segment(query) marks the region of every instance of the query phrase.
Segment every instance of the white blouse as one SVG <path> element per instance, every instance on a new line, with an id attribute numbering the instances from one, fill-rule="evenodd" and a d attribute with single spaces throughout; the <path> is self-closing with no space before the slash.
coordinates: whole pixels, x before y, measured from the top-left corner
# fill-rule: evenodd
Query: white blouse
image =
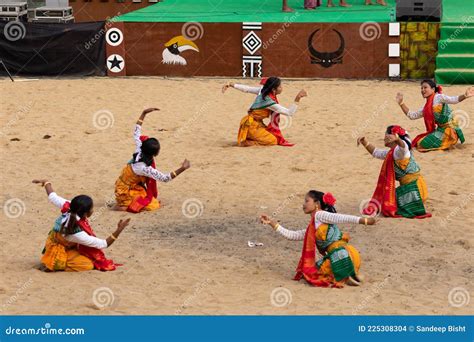
<path id="1" fill-rule="evenodd" d="M 396 160 L 400 160 L 408 158 L 410 158 L 411 154 L 411 152 L 408 147 L 408 146 L 404 140 L 403 143 L 404 147 L 396 146 L 394 152 L 394 159 Z M 387 155 L 390 150 L 386 149 L 381 149 L 375 148 L 372 154 L 373 157 L 379 159 L 385 159 Z"/>
<path id="2" fill-rule="evenodd" d="M 433 107 L 434 105 L 443 104 L 455 104 L 459 103 L 459 96 L 448 96 L 444 94 L 440 94 L 438 93 L 434 95 L 433 103 Z M 406 115 L 412 120 L 418 119 L 423 117 L 423 110 L 424 106 L 417 111 L 409 111 Z"/>
<path id="3" fill-rule="evenodd" d="M 279 104 L 275 104 L 268 107 L 267 108 L 273 111 L 287 116 L 293 116 L 293 115 L 297 110 L 297 103 L 292 103 L 289 108 L 284 107 Z M 259 95 L 263 87 L 263 86 L 254 87 L 240 84 L 234 84 L 234 88 L 238 90 L 246 93 L 250 93 L 254 94 Z"/>
<path id="4" fill-rule="evenodd" d="M 161 182 L 168 182 L 172 180 L 171 173 L 165 174 L 158 170 L 150 166 L 148 166 L 143 162 L 136 163 L 131 164 L 133 172 L 137 175 L 146 177 L 154 179 Z M 136 146 L 135 151 L 137 154 L 135 160 L 140 159 L 141 155 L 141 149 L 142 141 L 140 140 L 141 132 L 141 125 L 136 124 L 133 135 Z"/>
<path id="5" fill-rule="evenodd" d="M 86 232 L 82 231 L 77 233 L 68 235 L 62 234 L 65 239 L 70 242 L 80 244 L 82 245 L 99 249 L 104 249 L 108 247 L 106 240 L 95 237 L 88 235 Z M 48 197 L 49 201 L 58 208 L 62 209 L 67 200 L 61 197 L 54 192 L 51 192 Z M 79 221 L 80 218 L 76 216 Z"/>
<path id="6" fill-rule="evenodd" d="M 352 223 L 359 223 L 360 218 L 356 216 L 335 213 L 331 213 L 326 211 L 317 211 L 315 215 L 315 223 L 316 229 L 322 224 L 326 223 L 327 224 Z M 304 240 L 306 229 L 294 231 L 293 230 L 289 230 L 280 225 L 276 230 L 276 231 L 287 239 L 296 241 L 299 240 Z"/>

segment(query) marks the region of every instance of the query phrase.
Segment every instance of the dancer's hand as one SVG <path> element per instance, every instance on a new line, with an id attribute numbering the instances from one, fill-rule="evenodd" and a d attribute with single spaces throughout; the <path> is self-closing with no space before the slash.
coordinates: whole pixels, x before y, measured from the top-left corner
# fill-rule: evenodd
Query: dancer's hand
<path id="1" fill-rule="evenodd" d="M 222 89 L 222 93 L 225 93 L 226 90 L 231 87 L 234 87 L 234 83 L 230 82 L 229 83 L 223 86 Z"/>
<path id="2" fill-rule="evenodd" d="M 357 145 L 358 147 L 361 143 L 364 146 L 366 146 L 368 143 L 367 139 L 364 137 L 359 137 L 357 140 Z"/>
<path id="3" fill-rule="evenodd" d="M 396 96 L 396 100 L 399 105 L 401 105 L 403 102 L 403 98 L 404 100 L 403 94 L 400 92 L 398 92 Z"/>
<path id="4" fill-rule="evenodd" d="M 158 111 L 161 109 L 157 108 L 150 108 L 143 110 L 142 115 L 146 115 L 154 111 Z"/>
<path id="5" fill-rule="evenodd" d="M 360 224 L 367 225 L 374 225 L 376 224 L 378 220 L 377 220 L 373 217 L 361 217 L 359 221 Z"/>
<path id="6" fill-rule="evenodd" d="M 307 96 L 307 92 L 303 89 L 301 90 L 300 90 L 298 94 L 297 94 L 295 98 L 295 102 L 299 102 L 300 99 Z"/>
<path id="7" fill-rule="evenodd" d="M 32 183 L 37 184 L 41 184 L 39 185 L 44 186 L 44 184 L 48 182 L 48 180 L 46 179 L 42 179 L 40 180 L 36 179 L 32 181 Z"/>
<path id="8" fill-rule="evenodd" d="M 106 240 L 107 244 L 107 246 L 111 246 L 119 236 L 123 230 L 127 227 L 130 221 L 130 218 L 129 218 L 125 220 L 120 219 L 117 225 L 117 228 L 114 233 L 109 236 Z"/>
<path id="9" fill-rule="evenodd" d="M 474 96 L 474 87 L 469 87 L 465 92 L 464 96 L 467 98 Z"/>
<path id="10" fill-rule="evenodd" d="M 278 222 L 271 219 L 270 218 L 268 215 L 264 214 L 263 213 L 260 217 L 260 221 L 262 224 L 269 225 L 274 229 L 278 224 Z"/>
<path id="11" fill-rule="evenodd" d="M 189 169 L 191 166 L 190 161 L 186 159 L 183 162 L 181 167 L 185 170 Z"/>
<path id="12" fill-rule="evenodd" d="M 122 220 L 123 219 L 119 220 L 119 221 L 117 225 L 117 229 L 116 233 L 118 233 L 116 236 L 117 238 L 119 233 L 120 234 L 129 224 L 131 219 L 129 217 L 128 219 Z"/>
<path id="13" fill-rule="evenodd" d="M 367 225 L 374 225 L 376 224 L 378 220 L 375 219 L 377 218 L 372 217 L 368 217 L 367 220 Z"/>

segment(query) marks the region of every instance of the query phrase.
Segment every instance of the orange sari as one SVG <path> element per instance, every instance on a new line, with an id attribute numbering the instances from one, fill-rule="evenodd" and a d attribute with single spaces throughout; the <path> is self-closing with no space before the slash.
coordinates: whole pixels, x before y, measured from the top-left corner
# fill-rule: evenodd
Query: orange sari
<path id="1" fill-rule="evenodd" d="M 82 271 L 95 269 L 102 271 L 112 271 L 118 266 L 122 265 L 114 263 L 113 260 L 106 258 L 102 250 L 96 248 L 85 246 L 67 241 L 62 235 L 60 231 L 61 217 L 59 217 L 53 229 L 48 236 L 41 261 L 50 271 Z M 76 221 L 81 230 L 92 236 L 96 236 L 91 226 L 86 218 Z M 70 207 L 70 202 L 66 202 L 61 210 L 63 214 L 68 212 Z"/>
<path id="2" fill-rule="evenodd" d="M 277 97 L 273 94 L 269 94 L 264 100 L 261 95 L 257 96 L 254 102 L 249 110 L 247 115 L 241 119 L 237 140 L 238 146 L 267 145 L 293 146 L 294 145 L 285 140 L 279 127 L 280 119 L 280 114 L 272 111 L 268 109 L 271 105 L 279 103 Z M 270 118 L 270 123 L 267 127 L 262 121 L 267 118 Z M 263 84 L 267 80 L 262 80 Z"/>
<path id="3" fill-rule="evenodd" d="M 315 226 L 314 216 L 313 216 L 306 230 L 301 257 L 297 267 L 294 279 L 298 281 L 303 278 L 311 285 L 319 287 L 331 287 L 342 288 L 350 274 L 356 274 L 359 270 L 361 261 L 359 253 L 354 247 L 348 244 L 349 238 L 347 234 L 341 234 L 338 228 L 333 226 L 341 235 L 334 241 L 328 240 L 328 234 L 329 224 L 321 224 L 317 230 Z M 346 268 L 343 275 L 337 271 L 342 269 L 332 262 L 331 257 L 331 253 L 336 253 L 342 251 L 345 253 L 348 265 L 344 265 Z M 316 246 L 326 246 L 319 249 L 321 253 L 325 255 L 320 261 L 316 262 Z"/>
<path id="4" fill-rule="evenodd" d="M 143 210 L 155 210 L 160 208 L 160 203 L 157 198 L 158 196 L 158 192 L 157 183 L 155 179 L 143 176 L 139 176 L 134 173 L 130 161 L 120 175 L 115 184 L 115 194 L 117 205 L 120 207 L 126 207 L 128 212 L 137 213 Z M 140 136 L 140 140 L 144 141 L 149 138 L 146 136 Z M 156 168 L 154 159 L 151 167 Z"/>
<path id="5" fill-rule="evenodd" d="M 392 148 L 388 153 L 382 165 L 376 188 L 368 205 L 363 210 L 363 215 L 373 216 L 380 212 L 381 212 L 383 216 L 396 218 L 403 217 L 397 213 L 399 208 L 398 207 L 395 182 L 396 180 L 394 152 L 395 148 Z M 422 177 L 417 175 L 419 177 L 419 181 L 422 186 L 420 188 L 420 194 L 423 198 L 426 192 L 426 187 Z M 412 218 L 426 218 L 431 217 L 431 213 L 426 213 L 423 208 L 424 214 L 419 215 L 413 214 L 415 216 L 405 216 Z M 408 180 L 411 177 L 407 177 Z"/>

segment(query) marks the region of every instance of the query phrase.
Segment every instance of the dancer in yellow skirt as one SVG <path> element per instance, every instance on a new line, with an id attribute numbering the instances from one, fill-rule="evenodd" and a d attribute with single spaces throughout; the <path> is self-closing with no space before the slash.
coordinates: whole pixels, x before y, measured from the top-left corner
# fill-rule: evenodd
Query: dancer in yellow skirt
<path id="1" fill-rule="evenodd" d="M 156 108 L 150 108 L 143 111 L 136 124 L 134 133 L 134 137 L 136 148 L 132 158 L 123 169 L 115 184 L 116 209 L 137 213 L 143 210 L 156 210 L 161 206 L 158 197 L 157 181 L 166 182 L 170 181 L 189 168 L 190 168 L 190 163 L 186 158 L 180 168 L 170 173 L 165 174 L 156 169 L 154 158 L 159 154 L 160 148 L 160 142 L 155 138 L 151 138 L 141 135 L 141 129 L 143 121 L 148 113 L 159 110 Z"/>
<path id="2" fill-rule="evenodd" d="M 266 215 L 261 215 L 261 222 L 270 226 L 277 232 L 289 240 L 304 240 L 302 255 L 299 262 L 294 279 L 299 280 L 303 278 L 312 285 L 323 287 L 341 287 L 345 284 L 359 286 L 362 280 L 359 274 L 361 262 L 360 255 L 356 248 L 349 244 L 349 235 L 341 232 L 336 224 L 345 223 L 372 225 L 376 223 L 375 219 L 371 217 L 367 218 L 349 215 L 337 214 L 334 205 L 336 201 L 332 194 L 311 190 L 306 194 L 303 209 L 304 213 L 311 215 L 311 221 L 306 229 L 294 231 L 286 229 L 277 222 L 271 219 Z M 323 257 L 316 261 L 316 248 Z"/>
<path id="3" fill-rule="evenodd" d="M 297 110 L 297 105 L 302 97 L 308 96 L 303 89 L 296 96 L 293 104 L 288 109 L 279 104 L 277 97 L 282 91 L 281 79 L 274 77 L 262 80 L 263 87 L 252 87 L 244 85 L 231 83 L 226 84 L 222 89 L 223 93 L 229 88 L 233 88 L 243 92 L 250 93 L 257 95 L 256 99 L 248 111 L 248 114 L 241 119 L 237 141 L 238 145 L 244 147 L 259 145 L 267 146 L 271 145 L 294 146 L 284 139 L 279 126 L 280 114 L 291 117 Z M 270 118 L 268 126 L 262 120 Z"/>
<path id="4" fill-rule="evenodd" d="M 94 269 L 102 271 L 112 271 L 121 265 L 115 263 L 111 260 L 106 258 L 102 250 L 111 246 L 119 236 L 123 230 L 129 223 L 131 219 L 120 220 L 117 225 L 115 232 L 105 239 L 97 238 L 93 230 L 88 221 L 93 212 L 93 201 L 88 195 L 80 195 L 75 197 L 70 201 L 63 198 L 58 195 L 54 191 L 50 182 L 46 180 L 33 180 L 33 183 L 40 184 L 45 188 L 49 201 L 61 210 L 61 215 L 57 218 L 53 227 L 48 235 L 42 257 L 41 262 L 47 271 L 86 271 Z"/>
<path id="5" fill-rule="evenodd" d="M 415 159 L 411 150 L 411 142 L 407 133 L 402 127 L 394 125 L 387 127 L 384 138 L 385 146 L 389 149 L 379 149 L 370 144 L 365 137 L 358 138 L 357 145 L 362 144 L 365 148 L 373 157 L 384 160 L 381 169 L 377 185 L 371 200 L 363 210 L 363 214 L 372 216 L 381 213 L 385 216 L 390 217 L 425 218 L 432 215 L 427 213 L 424 204 L 428 197 L 428 193 L 425 181 L 420 172 L 420 168 Z M 400 181 L 400 186 L 395 186 L 396 181 Z"/>
<path id="6" fill-rule="evenodd" d="M 426 152 L 434 150 L 446 150 L 457 144 L 458 140 L 462 143 L 465 141 L 463 133 L 451 111 L 449 104 L 456 104 L 463 101 L 468 98 L 474 96 L 474 87 L 468 88 L 465 93 L 459 96 L 448 96 L 442 93 L 442 87 L 437 85 L 433 80 L 423 80 L 421 83 L 421 94 L 426 100 L 425 106 L 416 111 L 410 111 L 404 102 L 403 93 L 398 93 L 396 99 L 404 113 L 412 120 L 423 118 L 426 128 L 426 132 L 419 135 L 413 140 L 413 145 L 419 152 Z"/>

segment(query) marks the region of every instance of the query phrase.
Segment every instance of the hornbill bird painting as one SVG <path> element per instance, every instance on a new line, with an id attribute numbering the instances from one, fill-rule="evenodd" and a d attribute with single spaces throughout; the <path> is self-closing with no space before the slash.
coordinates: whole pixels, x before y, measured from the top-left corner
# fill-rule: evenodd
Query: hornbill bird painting
<path id="1" fill-rule="evenodd" d="M 183 51 L 190 50 L 194 51 L 199 52 L 199 49 L 196 44 L 192 41 L 188 39 L 183 36 L 176 36 L 171 39 L 165 44 L 165 48 L 162 53 L 163 60 L 162 61 L 163 64 L 170 64 L 187 65 L 186 59 L 180 55 Z"/>
<path id="2" fill-rule="evenodd" d="M 340 44 L 339 48 L 335 51 L 331 52 L 321 52 L 316 50 L 313 46 L 313 38 L 320 29 L 316 29 L 309 37 L 308 42 L 308 49 L 311 55 L 311 64 L 320 64 L 323 68 L 328 68 L 335 64 L 342 64 L 342 60 L 345 48 L 345 42 L 344 38 L 340 32 L 334 29 L 333 29 L 338 35 L 340 39 Z"/>

